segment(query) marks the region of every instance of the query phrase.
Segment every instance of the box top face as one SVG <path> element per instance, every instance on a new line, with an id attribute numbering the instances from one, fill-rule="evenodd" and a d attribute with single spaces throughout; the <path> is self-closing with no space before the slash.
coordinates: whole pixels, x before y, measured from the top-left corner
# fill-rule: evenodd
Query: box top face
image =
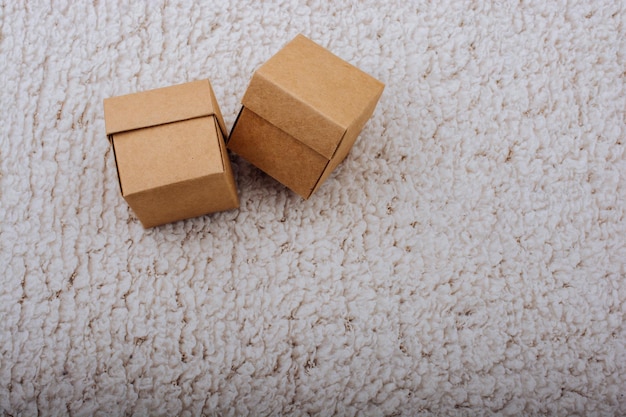
<path id="1" fill-rule="evenodd" d="M 298 36 L 260 67 L 254 75 L 251 85 L 243 101 L 243 105 L 328 158 L 332 156 L 348 127 L 358 119 L 373 101 L 377 101 L 385 85 L 302 35 Z"/>
<path id="2" fill-rule="evenodd" d="M 115 134 L 113 143 L 123 196 L 155 188 L 200 177 L 224 172 L 218 136 L 219 132 L 215 118 L 210 116 Z"/>
<path id="3" fill-rule="evenodd" d="M 104 100 L 105 123 L 107 135 L 179 121 L 216 114 L 222 130 L 224 130 L 220 115 L 210 84 L 209 80 L 201 80 L 173 86 L 110 98 Z"/>

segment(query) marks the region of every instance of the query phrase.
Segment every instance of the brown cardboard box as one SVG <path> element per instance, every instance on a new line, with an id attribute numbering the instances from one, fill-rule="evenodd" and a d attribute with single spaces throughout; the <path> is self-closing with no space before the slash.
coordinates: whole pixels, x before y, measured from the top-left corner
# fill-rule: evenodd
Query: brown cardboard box
<path id="1" fill-rule="evenodd" d="M 218 105 L 209 81 L 205 80 L 106 99 L 104 103 L 106 131 L 114 152 L 121 192 L 126 201 L 146 228 L 205 214 L 239 207 L 238 197 L 227 151 L 223 140 L 226 130 Z"/>
<path id="2" fill-rule="evenodd" d="M 243 108 L 232 130 L 228 143 L 229 148 L 306 199 L 316 190 L 347 155 L 366 122 L 370 118 L 383 91 L 384 84 L 346 62 L 302 35 L 299 35 L 255 72 L 242 101 Z"/>

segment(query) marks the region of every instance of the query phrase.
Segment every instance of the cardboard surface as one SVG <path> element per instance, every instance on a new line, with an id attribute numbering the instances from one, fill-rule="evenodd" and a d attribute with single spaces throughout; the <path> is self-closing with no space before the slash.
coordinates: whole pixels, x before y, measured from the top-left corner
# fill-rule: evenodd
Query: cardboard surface
<path id="1" fill-rule="evenodd" d="M 370 118 L 383 91 L 385 85 L 302 35 L 298 35 L 256 71 L 242 100 L 243 110 L 232 130 L 228 147 L 305 198 L 309 197 L 325 180 L 340 162 L 344 160 L 366 122 Z"/>
<path id="2" fill-rule="evenodd" d="M 312 192 L 315 192 L 324 182 L 336 168 L 347 156 L 355 143 L 358 136 L 361 132 L 364 126 L 373 113 L 378 102 L 380 95 L 372 96 L 369 103 L 361 115 L 355 119 L 346 132 L 343 139 L 333 157 L 329 162 Z"/>
<path id="3" fill-rule="evenodd" d="M 215 115 L 217 119 L 223 134 L 227 133 L 209 81 L 202 80 L 182 84 L 110 98 L 104 100 L 106 135 L 142 128 L 200 117 Z"/>
<path id="4" fill-rule="evenodd" d="M 220 152 L 215 152 L 219 148 L 218 139 L 213 116 L 209 116 L 119 133 L 113 136 L 113 144 L 116 150 L 117 162 L 123 195 L 127 195 L 199 177 L 223 172 L 224 169 Z"/>
<path id="5" fill-rule="evenodd" d="M 327 158 L 331 159 L 340 143 L 345 132 L 354 121 L 362 115 L 364 109 L 374 96 L 378 98 L 382 93 L 384 84 L 338 57 L 314 42 L 299 34 L 295 39 L 290 42 L 256 71 L 242 101 L 243 105 Z"/>
<path id="6" fill-rule="evenodd" d="M 237 123 L 237 129 L 233 130 L 228 144 L 229 148 L 256 166 L 306 199 L 310 196 L 328 162 L 326 158 L 319 154 L 248 109 L 243 108 Z"/>
<path id="7" fill-rule="evenodd" d="M 128 195 L 124 197 L 145 228 L 152 227 L 176 221 L 199 216 L 214 212 L 222 211 L 238 207 L 237 196 L 233 194 L 225 173 L 192 179 L 179 183 L 156 188 L 148 191 Z M 229 198 L 216 198 L 217 195 Z"/>
<path id="8" fill-rule="evenodd" d="M 145 228 L 214 212 L 239 207 L 237 191 L 224 140 L 224 123 L 212 89 L 208 80 L 204 80 L 105 100 L 105 123 L 116 161 L 121 192 Z"/>

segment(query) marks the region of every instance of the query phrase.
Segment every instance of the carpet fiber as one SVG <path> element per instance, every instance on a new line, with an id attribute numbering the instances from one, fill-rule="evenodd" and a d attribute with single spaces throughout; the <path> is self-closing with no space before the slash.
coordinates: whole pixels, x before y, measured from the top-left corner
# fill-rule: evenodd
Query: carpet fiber
<path id="1" fill-rule="evenodd" d="M 7 415 L 454 415 L 622 415 L 626 414 L 626 120 L 626 10 L 623 1 L 427 1 L 295 2 L 149 2 L 126 7 L 125 2 L 3 2 L 0 11 L 0 132 L 0 409 Z M 242 208 L 145 230 L 120 196 L 113 156 L 104 133 L 102 98 L 210 77 L 228 127 L 233 124 L 252 72 L 300 32 L 388 85 L 377 108 L 348 157 L 314 196 L 306 202 L 234 154 L 232 158 Z"/>

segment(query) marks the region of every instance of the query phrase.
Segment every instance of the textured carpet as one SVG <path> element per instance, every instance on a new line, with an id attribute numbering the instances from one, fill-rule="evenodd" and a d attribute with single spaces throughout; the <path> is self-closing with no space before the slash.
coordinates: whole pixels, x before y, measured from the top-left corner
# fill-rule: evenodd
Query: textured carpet
<path id="1" fill-rule="evenodd" d="M 6 415 L 478 415 L 503 414 L 626 415 L 626 142 L 626 5 L 619 1 L 447 1 L 435 2 L 348 2 L 335 6 L 319 1 L 216 2 L 198 5 L 188 2 L 125 6 L 123 2 L 2 2 L 0 13 L 0 157 L 0 407 Z M 102 98 L 210 77 L 229 128 L 253 71 L 300 32 L 387 84 L 383 97 L 348 158 L 312 198 L 305 201 L 233 154 L 242 208 L 145 231 L 120 196 L 113 157 L 104 133 Z"/>

